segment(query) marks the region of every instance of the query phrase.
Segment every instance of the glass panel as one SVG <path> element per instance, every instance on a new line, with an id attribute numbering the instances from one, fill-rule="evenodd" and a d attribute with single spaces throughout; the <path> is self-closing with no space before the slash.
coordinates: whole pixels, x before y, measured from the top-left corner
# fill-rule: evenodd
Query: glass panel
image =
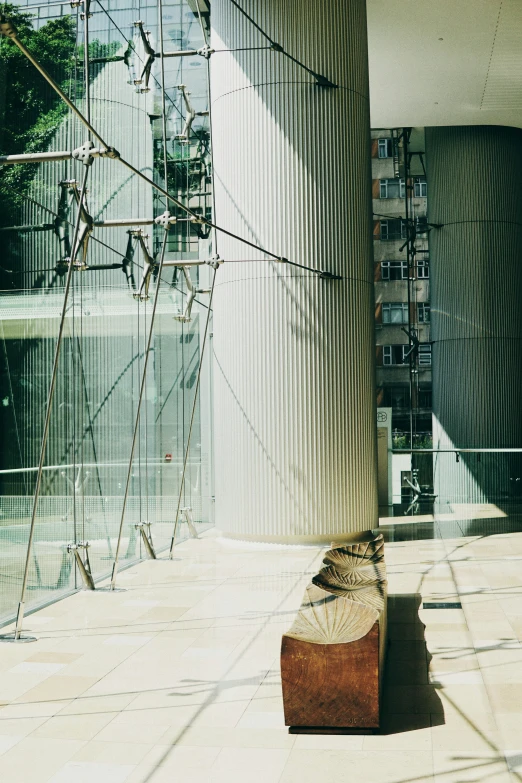
<path id="1" fill-rule="evenodd" d="M 213 252 L 204 226 L 181 220 L 169 234 L 161 280 L 156 276 L 165 231 L 152 220 L 166 210 L 165 198 L 116 160 L 97 158 L 88 170 L 85 209 L 80 226 L 87 240 L 79 247 L 72 276 L 57 371 L 25 605 L 30 608 L 82 586 L 81 574 L 67 545 L 88 541 L 90 566 L 95 580 L 110 574 L 116 550 L 155 292 L 160 287 L 123 526 L 120 560 L 123 564 L 146 555 L 137 522 L 150 522 L 156 551 L 170 546 L 181 487 L 181 479 L 193 409 L 193 429 L 181 506 L 188 509 L 178 527 L 178 538 L 190 535 L 189 519 L 199 531 L 212 523 L 209 350 L 201 374 L 201 395 L 194 405 L 209 298 L 201 292 L 189 308 L 189 287 L 210 288 L 210 267 L 172 267 L 173 262 L 207 259 Z M 73 253 L 84 165 L 70 159 L 0 169 L 0 228 L 3 252 L 0 273 L 0 422 L 5 436 L 0 461 L 1 619 L 12 617 L 19 602 L 46 407 L 70 257 Z M 205 61 L 201 57 L 166 58 L 167 138 L 163 139 L 160 65 L 153 57 L 147 83 L 147 47 L 135 22 L 141 19 L 152 48 L 158 40 L 157 3 L 145 7 L 129 0 L 113 0 L 91 5 L 89 95 L 87 100 L 83 63 L 83 25 L 79 10 L 43 5 L 32 18 L 13 11 L 26 44 L 90 120 L 101 137 L 135 167 L 164 187 L 164 150 L 167 156 L 167 184 L 173 195 L 203 217 L 211 217 L 211 178 Z M 86 130 L 9 41 L 1 39 L 0 68 L 6 84 L 5 102 L 0 104 L 0 155 L 75 149 L 89 139 Z M 200 47 L 205 43 L 197 17 L 185 1 L 164 5 L 165 50 Z M 184 84 L 195 112 L 203 112 L 187 127 L 188 106 L 179 85 Z M 109 227 L 103 222 L 123 220 L 129 224 Z M 175 207 L 170 212 L 183 219 L 187 212 Z M 153 272 L 147 282 L 144 272 L 151 263 Z M 136 218 L 149 221 L 146 225 L 131 225 Z"/>

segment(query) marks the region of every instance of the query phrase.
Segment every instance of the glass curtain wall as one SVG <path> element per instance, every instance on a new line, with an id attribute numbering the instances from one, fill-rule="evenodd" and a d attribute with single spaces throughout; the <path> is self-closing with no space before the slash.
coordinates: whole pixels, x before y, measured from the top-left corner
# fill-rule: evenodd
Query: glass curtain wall
<path id="1" fill-rule="evenodd" d="M 3 433 L 0 460 L 0 621 L 12 618 L 19 601 L 48 394 L 70 256 L 74 253 L 76 225 L 79 237 L 59 359 L 29 573 L 26 610 L 56 599 L 83 584 L 68 545 L 86 541 L 94 579 L 109 575 L 115 555 L 155 291 L 160 286 L 120 550 L 120 566 L 145 556 L 136 522 L 150 522 L 156 551 L 170 545 L 178 505 L 189 510 L 181 516 L 177 536 L 187 537 L 192 519 L 197 531 L 212 524 L 210 387 L 209 364 L 201 369 L 201 395 L 196 406 L 183 492 L 180 488 L 209 303 L 210 266 L 173 266 L 174 262 L 205 260 L 212 254 L 209 232 L 178 207 L 168 207 L 178 221 L 169 230 L 161 281 L 157 273 L 165 229 L 152 222 L 167 209 L 166 199 L 116 159 L 97 158 L 89 168 L 84 208 L 78 220 L 84 164 L 72 159 L 0 167 L 0 425 Z M 165 52 L 203 48 L 209 19 L 188 2 L 159 3 L 155 0 L 104 0 L 85 4 L 56 3 L 4 7 L 4 13 L 16 23 L 22 41 L 106 141 L 139 170 L 201 216 L 211 217 L 211 171 L 206 58 L 198 55 L 164 58 L 164 84 L 159 53 L 161 9 Z M 90 139 L 87 130 L 10 40 L 0 41 L 0 155 L 75 150 Z M 198 288 L 192 307 L 189 294 Z"/>

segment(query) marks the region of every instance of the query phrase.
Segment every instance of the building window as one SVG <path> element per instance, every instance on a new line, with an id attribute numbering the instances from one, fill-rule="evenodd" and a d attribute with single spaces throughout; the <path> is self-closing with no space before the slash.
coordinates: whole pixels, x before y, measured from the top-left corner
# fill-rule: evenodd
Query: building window
<path id="1" fill-rule="evenodd" d="M 429 274 L 429 259 L 419 259 L 417 262 L 417 277 L 423 279 L 428 279 L 430 275 Z"/>
<path id="2" fill-rule="evenodd" d="M 378 158 L 387 158 L 392 157 L 393 152 L 392 147 L 392 139 L 388 138 L 378 139 Z"/>
<path id="3" fill-rule="evenodd" d="M 430 343 L 419 344 L 418 355 L 418 365 L 421 367 L 431 367 L 432 361 L 431 362 L 432 347 Z"/>
<path id="4" fill-rule="evenodd" d="M 417 234 L 427 234 L 429 229 L 427 219 L 424 215 L 423 217 L 417 217 L 415 220 L 415 226 Z"/>
<path id="5" fill-rule="evenodd" d="M 417 307 L 418 307 L 418 322 L 426 324 L 430 322 L 430 303 L 419 303 Z"/>
<path id="6" fill-rule="evenodd" d="M 403 410 L 409 408 L 409 388 L 406 386 L 386 386 L 384 392 L 385 406 L 395 409 Z"/>
<path id="7" fill-rule="evenodd" d="M 405 356 L 409 349 L 409 345 L 383 345 L 383 366 L 401 365 L 404 364 Z"/>
<path id="8" fill-rule="evenodd" d="M 432 393 L 431 389 L 419 389 L 418 396 L 418 408 L 431 409 L 432 405 Z"/>
<path id="9" fill-rule="evenodd" d="M 392 178 L 394 179 L 380 179 L 380 199 L 404 198 L 405 192 L 405 186 L 404 179 Z"/>
<path id="10" fill-rule="evenodd" d="M 382 320 L 383 324 L 404 324 L 408 323 L 408 305 L 405 303 L 382 303 Z"/>
<path id="11" fill-rule="evenodd" d="M 381 280 L 406 280 L 408 277 L 408 267 L 406 261 L 383 261 L 381 264 Z"/>
<path id="12" fill-rule="evenodd" d="M 399 218 L 395 219 L 385 219 L 380 221 L 380 239 L 386 241 L 406 239 L 407 235 L 407 229 L 406 222 Z"/>
<path id="13" fill-rule="evenodd" d="M 414 197 L 427 197 L 427 183 L 425 177 L 414 177 Z"/>

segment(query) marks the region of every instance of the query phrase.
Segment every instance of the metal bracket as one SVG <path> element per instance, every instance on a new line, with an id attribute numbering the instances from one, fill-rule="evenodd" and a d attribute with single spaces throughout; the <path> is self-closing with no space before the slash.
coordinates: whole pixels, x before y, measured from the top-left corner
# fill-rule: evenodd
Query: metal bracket
<path id="1" fill-rule="evenodd" d="M 83 145 L 73 150 L 72 155 L 73 158 L 81 162 L 85 165 L 90 166 L 94 161 L 94 157 L 93 152 L 95 149 L 93 141 L 86 141 Z"/>
<path id="2" fill-rule="evenodd" d="M 209 259 L 205 263 L 215 270 L 217 270 L 222 263 L 223 265 L 223 261 L 218 254 L 216 254 Z"/>
<path id="3" fill-rule="evenodd" d="M 89 241 L 94 225 L 93 219 L 87 210 L 85 199 L 80 198 L 79 183 L 75 180 L 68 180 L 58 183 L 62 188 L 58 208 L 58 216 L 55 221 L 55 231 L 62 247 L 63 254 L 56 268 L 58 273 L 64 273 L 73 257 L 75 271 L 84 271 L 88 269 L 86 261 Z M 79 230 L 74 248 L 70 247 L 68 214 L 73 200 L 75 200 L 80 212 Z M 71 192 L 71 198 L 67 200 L 66 191 Z"/>
<path id="4" fill-rule="evenodd" d="M 139 522 L 134 525 L 135 529 L 139 531 L 146 552 L 149 559 L 157 559 L 152 539 L 151 530 L 151 522 Z"/>
<path id="5" fill-rule="evenodd" d="M 132 53 L 137 51 L 134 44 L 128 48 L 124 55 L 126 64 L 131 72 L 131 82 L 135 85 L 137 93 L 144 93 L 150 91 L 149 82 L 151 74 L 152 66 L 155 60 L 156 54 L 150 43 L 150 31 L 145 31 L 143 21 L 139 20 L 134 22 L 134 27 L 138 29 L 141 42 L 145 52 L 145 58 L 143 62 L 143 67 L 140 74 L 137 78 L 132 78 Z"/>
<path id="6" fill-rule="evenodd" d="M 157 265 L 149 252 L 145 239 L 149 236 L 144 234 L 142 230 L 129 231 L 130 235 L 138 237 L 144 259 L 143 273 L 138 291 L 133 294 L 134 298 L 141 301 L 147 301 L 149 298 L 149 293 L 150 280 L 153 272 Z M 167 209 L 166 211 L 154 219 L 154 223 L 168 231 L 171 225 L 177 223 L 177 218 L 172 216 Z"/>
<path id="7" fill-rule="evenodd" d="M 73 181 L 64 181 L 59 183 L 59 187 L 61 188 L 57 211 L 57 216 L 54 221 L 54 232 L 59 241 L 61 251 L 60 260 L 56 268 L 58 273 L 65 273 L 67 266 L 66 259 L 71 256 L 71 249 L 69 231 L 69 223 L 68 218 L 73 197 L 68 197 L 68 192 Z"/>
<path id="8" fill-rule="evenodd" d="M 80 13 L 80 18 L 82 21 L 86 18 L 90 18 L 94 15 L 90 12 L 90 0 L 81 0 L 81 3 L 78 5 L 83 5 L 84 9 L 85 10 Z"/>
<path id="9" fill-rule="evenodd" d="M 143 301 L 147 301 L 149 298 L 149 291 L 150 281 L 155 265 L 153 257 L 150 254 L 145 240 L 149 237 L 140 229 L 137 230 L 129 231 L 130 235 L 137 237 L 142 251 L 144 262 L 142 275 L 138 291 L 133 294 L 133 296 L 136 300 Z"/>
<path id="10" fill-rule="evenodd" d="M 187 290 L 184 312 L 182 314 L 174 316 L 174 319 L 183 323 L 187 323 L 191 321 L 191 312 L 194 301 L 197 294 L 209 294 L 211 289 L 203 289 L 195 288 L 190 273 L 190 267 L 183 265 L 182 268 L 185 279 Z"/>
<path id="11" fill-rule="evenodd" d="M 417 336 L 416 330 L 412 328 L 408 329 L 402 326 L 401 330 L 408 336 L 411 343 L 411 347 L 404 355 L 404 359 L 408 359 L 411 355 L 414 360 L 417 355 L 419 350 L 420 342 Z"/>
<path id="12" fill-rule="evenodd" d="M 189 97 L 191 93 L 188 92 L 185 84 L 179 84 L 178 89 L 182 95 L 185 104 L 186 112 L 186 116 L 184 126 L 181 134 L 176 135 L 175 139 L 185 144 L 189 142 L 189 135 L 195 118 L 199 116 L 209 116 L 209 111 L 196 112 L 192 105 Z"/>
<path id="13" fill-rule="evenodd" d="M 170 226 L 176 224 L 178 220 L 178 218 L 174 216 L 173 217 L 167 209 L 166 211 L 154 219 L 154 223 L 159 226 L 163 227 L 165 230 L 169 230 Z"/>
<path id="14" fill-rule="evenodd" d="M 198 55 L 203 57 L 208 60 L 210 56 L 216 51 L 207 44 L 197 50 Z"/>
<path id="15" fill-rule="evenodd" d="M 192 508 L 188 506 L 180 509 L 181 514 L 184 518 L 184 520 L 187 524 L 188 529 L 190 537 L 193 538 L 198 539 L 199 537 L 198 533 L 193 521 L 192 514 Z"/>
<path id="16" fill-rule="evenodd" d="M 75 555 L 76 562 L 86 589 L 95 590 L 95 587 L 88 554 L 89 542 L 78 542 L 76 543 L 71 543 L 67 545 L 67 552 Z M 85 560 L 82 560 L 80 552 L 81 549 L 85 550 Z"/>
<path id="17" fill-rule="evenodd" d="M 133 270 L 133 264 L 135 248 L 133 238 L 134 240 L 134 232 L 130 229 L 128 232 L 128 240 L 124 258 L 122 262 L 122 270 L 126 278 L 127 284 L 132 293 L 136 290 L 136 285 Z"/>

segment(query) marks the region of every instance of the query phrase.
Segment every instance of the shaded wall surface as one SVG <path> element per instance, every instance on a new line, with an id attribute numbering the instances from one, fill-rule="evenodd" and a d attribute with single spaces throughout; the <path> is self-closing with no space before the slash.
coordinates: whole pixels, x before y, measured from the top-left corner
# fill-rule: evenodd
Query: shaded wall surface
<path id="1" fill-rule="evenodd" d="M 432 303 L 434 448 L 522 448 L 522 131 L 510 127 L 430 127 L 426 132 L 427 171 L 430 191 L 429 223 L 443 225 L 430 233 Z M 458 464 L 453 454 L 435 456 L 434 490 L 440 502 L 463 501 L 501 501 L 519 497 L 522 472 L 521 457 L 516 454 L 463 454 Z"/>

